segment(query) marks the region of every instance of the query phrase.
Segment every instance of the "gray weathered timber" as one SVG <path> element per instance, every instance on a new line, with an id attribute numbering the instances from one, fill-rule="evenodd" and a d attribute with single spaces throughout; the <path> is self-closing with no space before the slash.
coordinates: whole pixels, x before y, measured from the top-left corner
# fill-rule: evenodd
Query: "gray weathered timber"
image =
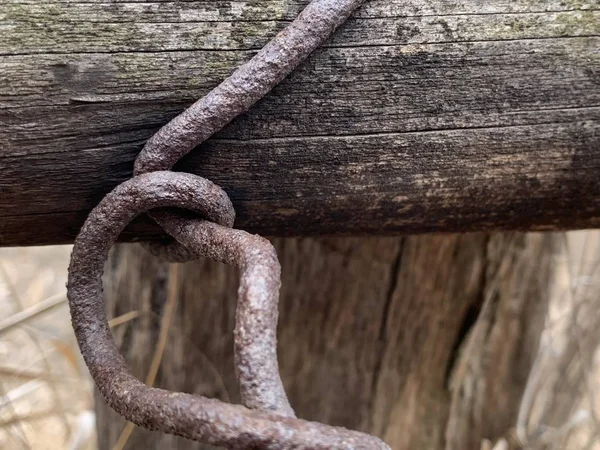
<path id="1" fill-rule="evenodd" d="M 553 267 L 561 237 L 552 233 L 495 233 L 491 236 L 475 233 L 464 235 L 439 235 L 396 237 L 277 239 L 273 241 L 283 267 L 278 337 L 280 370 L 289 398 L 299 417 L 370 432 L 385 439 L 394 450 L 481 450 L 483 438 L 495 442 L 513 431 L 527 378 L 535 357 L 547 312 L 548 290 L 556 276 Z M 170 327 L 168 342 L 156 382 L 158 387 L 200 394 L 236 403 L 241 400 L 233 365 L 233 333 L 238 276 L 234 268 L 203 259 L 176 267 L 151 256 L 139 246 L 122 244 L 115 249 L 107 265 L 106 292 L 109 316 L 115 317 L 133 310 L 143 312 L 138 319 L 113 330 L 120 348 L 138 377 L 145 378 L 151 361 L 170 285 L 175 281 L 178 305 Z M 124 449 L 209 450 L 191 441 L 136 428 Z M 126 423 L 99 398 L 96 405 L 99 450 L 112 450 Z"/>
<path id="2" fill-rule="evenodd" d="M 381 233 L 505 229 L 556 229 L 600 226 L 600 5 L 594 0 L 437 1 L 413 0 L 376 0 L 368 2 L 329 42 L 259 104 L 186 158 L 176 169 L 198 173 L 222 185 L 231 197 L 238 213 L 237 226 L 265 234 Z M 152 133 L 219 82 L 291 20 L 307 2 L 297 0 L 182 2 L 89 2 L 60 0 L 30 1 L 7 0 L 0 8 L 0 246 L 67 242 L 74 237 L 88 212 L 114 186 L 131 176 L 135 156 Z M 126 232 L 124 239 L 153 237 L 159 231 L 143 217 Z"/>

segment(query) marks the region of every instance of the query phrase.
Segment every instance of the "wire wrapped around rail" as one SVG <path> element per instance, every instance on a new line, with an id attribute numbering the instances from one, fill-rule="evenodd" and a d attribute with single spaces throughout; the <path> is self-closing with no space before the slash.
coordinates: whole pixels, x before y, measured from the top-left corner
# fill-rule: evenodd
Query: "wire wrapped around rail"
<path id="1" fill-rule="evenodd" d="M 274 248 L 264 238 L 232 228 L 236 214 L 229 198 L 221 188 L 210 181 L 194 175 L 169 171 L 178 160 L 238 116 L 246 111 L 280 82 L 320 45 L 347 19 L 364 0 L 315 0 L 308 5 L 299 16 L 251 59 L 213 90 L 158 131 L 146 144 L 135 163 L 135 177 L 115 187 L 90 214 L 75 241 L 69 269 L 68 295 L 74 329 L 84 359 L 99 390 L 109 405 L 125 418 L 138 425 L 214 445 L 237 449 L 389 449 L 387 445 L 376 437 L 342 428 L 297 419 L 288 401 L 279 374 L 276 350 L 277 307 L 280 283 L 280 268 Z M 174 239 L 170 244 L 148 244 L 152 253 L 172 261 L 186 261 L 203 256 L 239 266 L 241 274 L 234 334 L 235 364 L 243 405 L 234 405 L 195 395 L 171 392 L 147 386 L 132 375 L 114 341 L 106 319 L 102 289 L 103 268 L 110 249 L 125 226 L 136 216 L 146 211 Z M 197 217 L 182 213 L 181 209 L 193 211 Z"/>

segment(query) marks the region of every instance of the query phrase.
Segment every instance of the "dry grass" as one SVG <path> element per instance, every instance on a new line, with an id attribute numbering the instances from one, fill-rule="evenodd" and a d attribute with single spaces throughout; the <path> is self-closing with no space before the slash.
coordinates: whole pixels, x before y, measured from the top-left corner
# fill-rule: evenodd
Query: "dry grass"
<path id="1" fill-rule="evenodd" d="M 95 443 L 92 385 L 80 356 L 71 328 L 64 293 L 70 246 L 36 248 L 0 249 L 0 334 L 0 449 L 94 449 Z M 511 448 L 573 450 L 600 449 L 600 368 L 597 351 L 600 340 L 600 231 L 569 233 L 556 253 L 556 277 L 543 341 L 514 430 L 509 430 L 504 441 L 482 443 L 482 449 L 498 450 Z M 176 304 L 176 286 L 170 286 L 172 302 L 161 321 L 161 338 L 168 333 L 169 317 Z M 147 381 L 151 384 L 160 364 L 162 348 L 159 341 Z M 137 310 L 111 320 L 111 326 L 117 326 L 140 317 Z M 127 437 L 131 430 L 124 429 L 120 448 L 126 448 Z"/>
<path id="2" fill-rule="evenodd" d="M 65 294 L 66 270 L 70 247 L 57 247 L 14 249 L 0 249 L 0 317 L 4 318 L 0 324 L 0 449 L 95 449 L 92 386 L 82 361 L 71 329 Z"/>

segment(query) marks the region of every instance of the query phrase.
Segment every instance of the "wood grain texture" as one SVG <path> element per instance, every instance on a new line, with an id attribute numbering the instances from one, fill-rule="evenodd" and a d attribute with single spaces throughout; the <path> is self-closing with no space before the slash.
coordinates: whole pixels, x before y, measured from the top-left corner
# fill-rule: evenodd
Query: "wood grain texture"
<path id="1" fill-rule="evenodd" d="M 383 437 L 394 450 L 480 450 L 483 438 L 494 441 L 511 433 L 528 375 L 535 357 L 545 318 L 552 268 L 554 234 L 473 234 L 398 238 L 330 238 L 278 239 L 274 241 L 283 268 L 278 339 L 280 368 L 290 400 L 300 417 L 367 431 Z M 240 399 L 234 375 L 232 332 L 235 315 L 236 269 L 202 259 L 179 267 L 178 305 L 157 382 L 160 387 L 205 395 L 239 403 Z M 109 316 L 117 316 L 133 310 L 141 311 L 141 317 L 115 330 L 116 336 L 136 375 L 144 379 L 153 353 L 171 271 L 168 264 L 153 258 L 139 246 L 121 245 L 114 251 L 108 267 L 106 290 Z M 126 448 L 193 450 L 206 447 L 178 438 L 136 428 Z M 99 398 L 97 405 L 99 449 L 111 449 L 125 425 Z"/>
<path id="2" fill-rule="evenodd" d="M 237 226 L 270 235 L 460 231 L 499 229 L 556 229 L 600 226 L 600 58 L 600 8 L 595 0 L 436 1 L 414 0 L 372 0 L 368 3 L 321 49 L 264 100 L 182 161 L 177 169 L 201 174 L 224 186 L 238 211 Z M 0 4 L 0 233 L 0 245 L 46 244 L 72 241 L 88 211 L 117 184 L 131 176 L 133 160 L 147 138 L 163 124 L 217 84 L 294 17 L 307 1 L 122 1 L 106 3 L 64 0 L 9 0 Z M 130 227 L 124 238 L 153 238 L 160 232 L 144 218 Z"/>

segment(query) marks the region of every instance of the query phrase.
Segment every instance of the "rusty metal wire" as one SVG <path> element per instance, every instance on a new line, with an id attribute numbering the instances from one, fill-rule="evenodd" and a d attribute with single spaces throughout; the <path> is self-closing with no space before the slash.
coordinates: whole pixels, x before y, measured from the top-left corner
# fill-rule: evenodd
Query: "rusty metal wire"
<path id="1" fill-rule="evenodd" d="M 299 449 L 379 449 L 388 448 L 378 439 L 361 433 L 288 417 L 278 412 L 257 411 L 190 394 L 176 393 L 146 386 L 131 374 L 115 344 L 106 319 L 102 294 L 102 272 L 109 250 L 124 227 L 138 214 L 153 208 L 175 207 L 189 209 L 224 222 L 232 220 L 227 209 L 220 206 L 228 203 L 225 193 L 210 181 L 192 175 L 168 172 L 156 172 L 136 177 L 122 184 L 104 198 L 87 219 L 74 246 L 69 271 L 68 289 L 73 324 L 81 351 L 98 388 L 110 406 L 127 419 L 141 426 L 229 448 Z M 258 320 L 267 339 L 274 339 L 277 316 L 272 297 L 279 287 L 279 266 L 271 246 L 263 238 L 211 222 L 194 219 L 184 220 L 173 214 L 168 231 L 176 231 L 184 242 L 207 256 L 227 263 L 240 265 L 241 271 L 241 285 L 238 301 L 259 312 L 255 317 L 252 313 L 243 322 Z"/>
<path id="2" fill-rule="evenodd" d="M 250 107 L 284 78 L 340 25 L 364 0 L 314 0 L 295 21 L 279 34 L 250 61 L 241 67 L 220 85 L 164 127 L 149 140 L 136 161 L 136 176 L 116 188 L 91 212 L 75 242 L 69 269 L 68 293 L 73 325 L 83 356 L 100 391 L 108 403 L 129 421 L 148 428 L 230 448 L 301 449 L 388 449 L 387 445 L 375 437 L 341 428 L 296 419 L 285 393 L 279 374 L 276 351 L 277 306 L 280 283 L 280 268 L 275 251 L 267 240 L 232 228 L 235 214 L 227 193 L 209 181 L 193 175 L 166 171 L 181 157 Z M 176 241 L 166 246 L 152 244 L 152 252 L 173 261 L 183 261 L 204 256 L 241 267 L 241 276 L 234 334 L 235 364 L 244 406 L 237 406 L 189 394 L 170 392 L 146 386 L 130 373 L 112 338 L 105 315 L 102 293 L 102 271 L 110 248 L 122 230 L 136 215 L 150 210 L 153 218 Z M 189 209 L 206 220 L 184 214 L 174 208 Z"/>

